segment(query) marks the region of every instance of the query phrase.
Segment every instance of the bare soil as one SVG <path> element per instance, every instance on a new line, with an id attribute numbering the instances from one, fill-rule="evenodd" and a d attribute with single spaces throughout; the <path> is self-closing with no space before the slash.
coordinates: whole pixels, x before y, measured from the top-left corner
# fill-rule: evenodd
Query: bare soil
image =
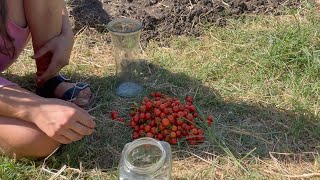
<path id="1" fill-rule="evenodd" d="M 280 15 L 285 9 L 298 8 L 301 6 L 300 0 L 73 0 L 70 4 L 72 8 L 71 14 L 75 17 L 76 23 L 76 27 L 80 28 L 84 25 L 88 25 L 104 29 L 105 25 L 111 20 L 120 17 L 128 17 L 137 19 L 143 22 L 144 28 L 142 36 L 143 41 L 147 42 L 152 39 L 157 40 L 175 35 L 191 35 L 196 37 L 201 35 L 202 26 L 206 24 L 213 23 L 222 26 L 228 25 L 227 19 L 231 17 L 238 17 L 244 14 L 252 13 L 253 14 L 267 14 Z"/>

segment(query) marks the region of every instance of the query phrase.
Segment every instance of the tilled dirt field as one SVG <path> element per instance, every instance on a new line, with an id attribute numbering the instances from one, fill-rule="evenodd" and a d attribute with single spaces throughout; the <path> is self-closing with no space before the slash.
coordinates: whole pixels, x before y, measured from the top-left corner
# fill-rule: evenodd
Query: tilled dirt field
<path id="1" fill-rule="evenodd" d="M 141 20 L 144 26 L 142 38 L 144 42 L 148 42 L 151 39 L 157 39 L 174 35 L 186 35 L 199 36 L 201 33 L 201 25 L 208 23 L 213 23 L 222 26 L 228 25 L 227 18 L 232 17 L 237 17 L 240 15 L 248 13 L 258 14 L 258 13 L 279 15 L 287 8 L 298 8 L 302 5 L 300 0 L 74 0 L 70 2 L 71 9 L 72 7 L 71 15 L 75 17 L 76 28 L 79 28 L 85 25 L 102 28 L 111 20 L 118 17 L 128 17 Z"/>

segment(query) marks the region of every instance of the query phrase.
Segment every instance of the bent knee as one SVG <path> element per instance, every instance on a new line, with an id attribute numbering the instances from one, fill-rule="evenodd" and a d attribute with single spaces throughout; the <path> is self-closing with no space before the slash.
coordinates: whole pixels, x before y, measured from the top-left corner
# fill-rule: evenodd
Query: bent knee
<path id="1" fill-rule="evenodd" d="M 53 140 L 45 135 L 45 137 L 41 137 L 40 139 L 35 139 L 40 141 L 33 143 L 35 148 L 34 147 L 30 153 L 30 155 L 31 157 L 40 158 L 46 157 L 53 153 L 57 148 L 61 146 L 62 145 L 58 142 Z"/>
<path id="2" fill-rule="evenodd" d="M 17 119 L 5 117 L 0 116 L 0 155 L 4 155 L 19 158 L 29 157 L 38 158 L 45 157 L 51 154 L 54 150 L 60 146 L 60 143 L 54 140 L 49 137 L 43 132 L 34 124 L 24 121 Z"/>
<path id="3" fill-rule="evenodd" d="M 5 154 L 6 155 L 10 156 L 15 157 L 18 159 L 25 158 L 41 158 L 49 156 L 52 153 L 58 148 L 61 144 L 48 137 L 48 136 L 41 132 L 37 131 L 30 131 L 23 133 L 24 137 L 20 140 L 12 143 L 8 143 L 10 147 L 6 147 L 7 150 Z"/>

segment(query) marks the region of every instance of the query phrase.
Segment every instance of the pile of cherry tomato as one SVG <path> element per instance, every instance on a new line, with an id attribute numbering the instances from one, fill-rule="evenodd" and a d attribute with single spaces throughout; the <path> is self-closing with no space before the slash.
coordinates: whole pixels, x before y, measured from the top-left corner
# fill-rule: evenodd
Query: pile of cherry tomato
<path id="1" fill-rule="evenodd" d="M 173 145 L 177 144 L 179 140 L 184 138 L 189 144 L 193 145 L 201 143 L 205 140 L 204 131 L 199 127 L 204 125 L 211 126 L 213 121 L 212 116 L 208 116 L 205 121 L 204 119 L 200 118 L 196 108 L 193 104 L 193 96 L 187 96 L 184 103 L 177 98 L 175 98 L 165 95 L 160 92 L 152 92 L 149 97 L 145 97 L 140 105 L 132 107 L 130 111 L 130 120 L 125 121 L 123 117 L 119 117 L 118 111 L 111 111 L 111 119 L 125 123 L 133 129 L 133 135 L 132 133 L 133 140 L 143 137 L 150 137 L 162 141 L 166 141 Z"/>

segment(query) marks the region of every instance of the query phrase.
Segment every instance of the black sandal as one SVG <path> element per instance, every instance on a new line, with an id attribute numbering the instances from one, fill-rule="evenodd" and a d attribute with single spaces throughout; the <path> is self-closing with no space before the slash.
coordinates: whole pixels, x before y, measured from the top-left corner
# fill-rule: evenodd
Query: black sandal
<path id="1" fill-rule="evenodd" d="M 49 98 L 56 98 L 54 95 L 54 91 L 59 84 L 63 82 L 68 82 L 72 83 L 70 79 L 66 77 L 61 74 L 50 79 L 42 86 L 37 88 L 35 93 L 42 97 Z M 78 82 L 73 87 L 66 91 L 63 95 L 64 96 L 58 99 L 61 99 L 66 101 L 70 101 L 72 102 L 78 96 L 81 91 L 90 86 L 89 85 L 89 84 L 82 82 Z M 92 102 L 93 98 L 93 94 L 92 94 L 89 101 L 88 105 L 84 105 L 89 107 Z"/>

